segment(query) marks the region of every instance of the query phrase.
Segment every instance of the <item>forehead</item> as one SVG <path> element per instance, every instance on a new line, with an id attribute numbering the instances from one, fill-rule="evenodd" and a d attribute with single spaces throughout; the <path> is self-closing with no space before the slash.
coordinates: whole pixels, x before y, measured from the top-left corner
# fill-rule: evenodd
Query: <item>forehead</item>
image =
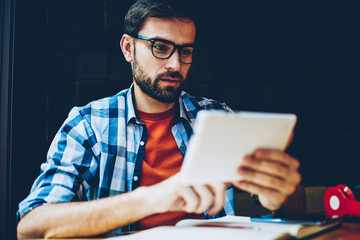
<path id="1" fill-rule="evenodd" d="M 139 34 L 144 35 L 151 38 L 160 38 L 168 40 L 180 45 L 187 43 L 194 43 L 196 33 L 195 26 L 194 22 L 188 19 L 168 18 L 155 18 L 151 17 L 146 20 L 144 25 L 139 32 Z"/>

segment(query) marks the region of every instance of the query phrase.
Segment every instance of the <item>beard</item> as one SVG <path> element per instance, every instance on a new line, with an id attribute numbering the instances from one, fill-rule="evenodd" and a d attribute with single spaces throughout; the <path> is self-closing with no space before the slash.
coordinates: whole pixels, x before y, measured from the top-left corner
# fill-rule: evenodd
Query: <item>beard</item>
<path id="1" fill-rule="evenodd" d="M 146 74 L 144 70 L 137 61 L 136 56 L 134 56 L 133 69 L 133 77 L 136 83 L 145 94 L 154 99 L 160 102 L 165 103 L 172 103 L 176 101 L 179 97 L 182 91 L 184 83 L 184 79 L 182 75 L 178 72 L 170 72 L 168 71 L 164 73 L 158 74 L 153 79 Z M 165 88 L 160 88 L 159 82 L 163 77 L 167 77 L 176 78 L 180 79 L 180 83 L 179 87 L 166 86 Z"/>

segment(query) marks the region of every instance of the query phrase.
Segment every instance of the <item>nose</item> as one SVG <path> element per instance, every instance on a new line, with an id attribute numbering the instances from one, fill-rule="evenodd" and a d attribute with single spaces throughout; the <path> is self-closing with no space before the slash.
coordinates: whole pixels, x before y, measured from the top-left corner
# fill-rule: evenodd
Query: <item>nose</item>
<path id="1" fill-rule="evenodd" d="M 168 60 L 167 58 L 166 68 L 173 71 L 179 71 L 181 66 L 180 58 L 178 49 L 176 49 L 176 50 Z"/>

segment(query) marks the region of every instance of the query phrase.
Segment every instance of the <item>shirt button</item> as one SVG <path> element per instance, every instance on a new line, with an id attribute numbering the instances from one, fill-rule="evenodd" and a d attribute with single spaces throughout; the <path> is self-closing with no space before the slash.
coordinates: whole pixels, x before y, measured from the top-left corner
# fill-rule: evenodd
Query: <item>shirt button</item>
<path id="1" fill-rule="evenodd" d="M 135 181 L 139 180 L 138 179 L 138 176 L 134 176 L 133 179 Z"/>
<path id="2" fill-rule="evenodd" d="M 141 141 L 140 144 L 142 147 L 144 145 L 144 141 Z"/>

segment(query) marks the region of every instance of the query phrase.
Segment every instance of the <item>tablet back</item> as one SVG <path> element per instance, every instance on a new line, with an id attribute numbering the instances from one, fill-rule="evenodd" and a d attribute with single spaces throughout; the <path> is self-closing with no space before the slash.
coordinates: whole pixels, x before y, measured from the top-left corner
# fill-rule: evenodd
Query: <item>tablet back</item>
<path id="1" fill-rule="evenodd" d="M 215 110 L 209 111 L 200 111 L 197 116 L 194 126 L 194 133 L 189 142 L 188 149 L 180 173 L 181 182 L 186 185 L 191 185 L 222 182 L 229 182 L 241 179 L 237 174 L 237 169 L 246 154 L 250 154 L 258 148 L 267 148 L 284 150 L 289 140 L 296 122 L 296 115 L 292 114 L 250 112 L 230 112 Z"/>

